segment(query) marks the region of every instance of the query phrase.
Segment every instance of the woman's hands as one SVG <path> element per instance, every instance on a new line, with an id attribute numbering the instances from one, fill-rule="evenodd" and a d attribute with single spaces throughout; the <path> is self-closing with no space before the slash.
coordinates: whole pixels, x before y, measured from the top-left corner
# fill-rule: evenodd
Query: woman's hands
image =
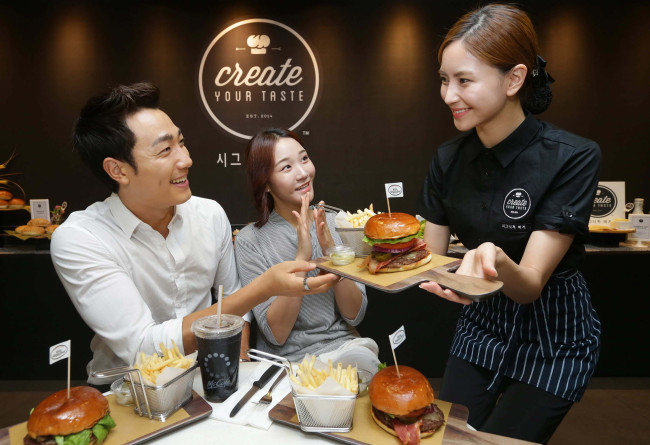
<path id="1" fill-rule="evenodd" d="M 313 212 L 316 228 L 318 241 L 322 251 L 324 255 L 329 248 L 334 246 L 336 244 L 333 240 L 325 217 L 326 213 L 324 209 L 320 208 L 315 208 Z M 320 200 L 319 204 L 323 204 L 325 202 Z"/>
<path id="2" fill-rule="evenodd" d="M 300 213 L 293 211 L 292 212 L 296 219 L 297 225 L 296 229 L 298 238 L 298 244 L 296 256 L 296 260 L 309 261 L 312 257 L 312 246 L 310 232 L 310 228 L 311 222 L 309 216 L 309 196 L 306 194 L 301 197 L 301 206 Z"/>
<path id="3" fill-rule="evenodd" d="M 301 198 L 301 206 L 300 213 L 293 211 L 292 212 L 296 219 L 297 225 L 298 244 L 296 260 L 308 261 L 312 258 L 313 252 L 310 231 L 311 222 L 309 216 L 309 196 L 304 194 Z M 313 210 L 313 218 L 315 222 L 318 241 L 323 255 L 331 247 L 335 245 L 325 217 L 326 212 L 322 209 L 317 208 Z"/>

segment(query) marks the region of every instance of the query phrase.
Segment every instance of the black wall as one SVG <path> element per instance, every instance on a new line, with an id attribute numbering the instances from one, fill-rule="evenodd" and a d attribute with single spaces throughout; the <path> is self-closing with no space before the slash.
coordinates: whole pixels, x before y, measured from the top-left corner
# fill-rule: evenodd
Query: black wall
<path id="1" fill-rule="evenodd" d="M 0 5 L 0 129 L 0 163 L 15 149 L 20 155 L 10 166 L 29 198 L 49 198 L 52 205 L 66 200 L 73 211 L 105 197 L 108 191 L 88 173 L 71 150 L 70 133 L 75 118 L 88 97 L 116 84 L 149 79 L 162 89 L 162 107 L 183 130 L 194 161 L 190 176 L 193 194 L 219 200 L 234 223 L 245 223 L 256 219 L 242 168 L 217 164 L 218 153 L 243 153 L 245 142 L 226 133 L 209 118 L 201 103 L 197 83 L 199 64 L 205 49 L 220 30 L 244 18 L 271 18 L 292 27 L 308 41 L 318 58 L 322 76 L 321 95 L 312 114 L 298 128 L 317 167 L 316 198 L 353 211 L 372 203 L 385 211 L 384 182 L 403 181 L 407 197 L 390 202 L 394 210 L 411 211 L 434 148 L 456 133 L 449 111 L 440 99 L 436 49 L 447 28 L 476 1 L 434 1 L 378 2 L 199 2 L 47 2 L 12 2 Z M 643 2 L 621 1 L 595 7 L 593 2 L 544 0 L 523 3 L 537 27 L 549 71 L 555 77 L 553 106 L 540 117 L 600 143 L 604 154 L 601 180 L 625 180 L 628 203 L 635 197 L 650 199 L 650 187 L 647 178 L 650 155 L 645 136 L 648 124 L 650 66 L 648 62 L 650 7 Z M 268 121 L 275 126 L 288 123 Z"/>

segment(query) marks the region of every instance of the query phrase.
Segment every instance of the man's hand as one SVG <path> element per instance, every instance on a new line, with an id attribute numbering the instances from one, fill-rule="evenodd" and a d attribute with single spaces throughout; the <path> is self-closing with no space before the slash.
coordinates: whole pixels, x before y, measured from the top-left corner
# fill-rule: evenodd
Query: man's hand
<path id="1" fill-rule="evenodd" d="M 309 290 L 305 289 L 304 284 L 304 277 L 297 275 L 300 272 L 306 272 L 316 269 L 316 264 L 303 261 L 288 261 L 273 266 L 258 278 L 262 281 L 269 294 L 273 295 L 294 296 L 300 296 L 308 294 L 324 293 L 339 281 L 339 277 L 333 274 L 329 273 L 307 278 L 307 285 Z"/>

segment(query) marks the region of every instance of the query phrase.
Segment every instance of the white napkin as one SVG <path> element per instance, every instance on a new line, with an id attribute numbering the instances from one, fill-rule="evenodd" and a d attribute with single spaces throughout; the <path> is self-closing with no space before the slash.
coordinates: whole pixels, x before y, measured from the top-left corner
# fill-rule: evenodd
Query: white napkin
<path id="1" fill-rule="evenodd" d="M 225 401 L 221 403 L 213 403 L 209 402 L 213 409 L 211 418 L 225 422 L 251 426 L 266 430 L 270 428 L 272 421 L 269 417 L 269 411 L 283 399 L 290 391 L 290 384 L 286 372 L 282 370 L 285 375 L 283 379 L 274 389 L 272 395 L 273 402 L 267 405 L 253 403 L 258 401 L 264 396 L 279 374 L 275 374 L 266 385 L 251 397 L 244 407 L 239 411 L 237 415 L 231 418 L 230 413 L 234 407 L 249 390 L 254 382 L 272 365 L 265 362 L 241 362 L 239 371 L 238 390 Z M 196 391 L 203 395 L 202 385 L 199 378 L 198 383 L 193 386 Z"/>

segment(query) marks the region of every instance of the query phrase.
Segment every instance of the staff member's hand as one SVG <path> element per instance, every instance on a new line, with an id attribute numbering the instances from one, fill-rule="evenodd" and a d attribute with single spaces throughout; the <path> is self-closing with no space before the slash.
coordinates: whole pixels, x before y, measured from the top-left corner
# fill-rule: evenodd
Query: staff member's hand
<path id="1" fill-rule="evenodd" d="M 487 279 L 494 278 L 498 276 L 495 264 L 497 252 L 496 246 L 491 242 L 481 244 L 477 249 L 472 249 L 466 253 L 456 274 L 470 276 Z M 421 284 L 419 287 L 451 301 L 467 305 L 473 303 L 470 299 L 463 297 L 448 289 L 444 289 L 435 282 L 427 282 Z"/>

